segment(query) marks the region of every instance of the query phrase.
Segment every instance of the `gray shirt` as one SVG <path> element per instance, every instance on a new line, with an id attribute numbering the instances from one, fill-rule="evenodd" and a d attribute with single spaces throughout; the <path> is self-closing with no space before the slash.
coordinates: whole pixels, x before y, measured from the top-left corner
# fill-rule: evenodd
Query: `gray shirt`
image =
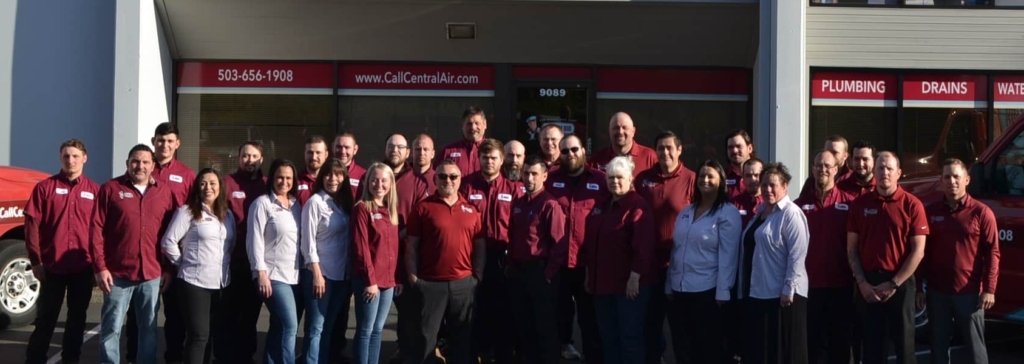
<path id="1" fill-rule="evenodd" d="M 772 212 L 766 216 L 764 222 L 754 231 L 755 245 L 750 283 L 750 297 L 761 299 L 773 299 L 796 294 L 807 298 L 809 284 L 805 264 L 809 239 L 809 231 L 805 214 L 786 195 L 775 206 Z M 768 208 L 767 202 L 758 207 L 759 214 L 753 218 L 760 219 Z M 741 243 L 740 256 L 743 256 L 743 247 Z M 747 228 L 753 225 L 753 219 Z"/>
<path id="2" fill-rule="evenodd" d="M 348 279 L 349 255 L 351 244 L 350 222 L 348 214 L 339 207 L 328 193 L 322 191 L 310 197 L 303 208 L 301 222 L 301 243 L 300 250 L 306 264 L 319 263 L 321 272 L 326 279 L 340 281 Z"/>
<path id="3" fill-rule="evenodd" d="M 301 259 L 299 255 L 299 231 L 298 224 L 301 219 L 301 207 L 295 197 L 289 197 L 290 208 L 286 208 L 276 197 L 269 194 L 264 194 L 256 199 L 250 208 L 248 217 L 247 252 L 254 278 L 258 276 L 258 271 L 266 271 L 270 280 L 277 281 L 293 285 L 299 283 L 299 271 Z"/>
<path id="4" fill-rule="evenodd" d="M 228 210 L 223 222 L 213 215 L 207 206 L 203 206 L 201 219 L 196 222 L 187 204 L 177 209 L 161 241 L 162 250 L 169 260 L 178 267 L 177 277 L 190 284 L 207 289 L 220 289 L 230 284 L 230 253 L 233 248 L 235 239 L 235 220 L 232 213 Z"/>
<path id="5" fill-rule="evenodd" d="M 716 300 L 730 300 L 730 291 L 735 282 L 738 259 L 738 249 L 742 224 L 739 212 L 733 205 L 726 203 L 713 212 L 709 211 L 694 220 L 697 204 L 692 204 L 681 212 L 676 219 L 670 265 L 667 272 L 665 292 L 701 292 L 716 288 Z"/>

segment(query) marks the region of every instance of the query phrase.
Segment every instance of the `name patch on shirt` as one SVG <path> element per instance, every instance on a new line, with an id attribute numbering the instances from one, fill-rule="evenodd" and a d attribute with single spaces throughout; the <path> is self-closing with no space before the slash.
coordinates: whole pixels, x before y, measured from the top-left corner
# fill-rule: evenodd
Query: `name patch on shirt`
<path id="1" fill-rule="evenodd" d="M 934 222 L 940 222 L 944 221 L 944 216 L 932 216 L 931 221 Z"/>
<path id="2" fill-rule="evenodd" d="M 516 207 L 516 208 L 513 209 L 513 214 L 518 214 L 522 212 L 521 208 Z"/>
<path id="3" fill-rule="evenodd" d="M 588 190 L 599 190 L 599 185 L 595 183 L 587 183 L 586 187 L 587 187 Z"/>
<path id="4" fill-rule="evenodd" d="M 482 200 L 483 198 L 482 194 L 472 194 L 468 196 L 470 200 Z"/>
<path id="5" fill-rule="evenodd" d="M 558 188 L 563 188 L 565 187 L 565 183 L 561 182 L 555 182 L 554 184 L 553 182 L 553 187 Z"/>
<path id="6" fill-rule="evenodd" d="M 509 194 L 498 194 L 497 198 L 499 199 L 497 200 L 511 202 L 512 200 L 512 196 Z"/>
<path id="7" fill-rule="evenodd" d="M 356 187 L 358 187 L 360 183 L 360 180 L 356 179 L 350 179 L 350 185 Z"/>
<path id="8" fill-rule="evenodd" d="M 94 200 L 94 194 L 90 192 L 84 191 L 83 190 L 80 194 L 80 197 L 85 199 Z"/>
<path id="9" fill-rule="evenodd" d="M 657 185 L 655 182 L 652 182 L 648 180 L 644 180 L 642 184 L 645 187 L 651 188 Z"/>
<path id="10" fill-rule="evenodd" d="M 122 199 L 134 198 L 134 197 L 133 193 L 129 192 L 122 191 L 118 193 L 121 200 Z"/>
<path id="11" fill-rule="evenodd" d="M 238 199 L 243 199 L 247 196 L 246 195 L 244 191 L 236 191 L 232 193 L 232 197 Z"/>
<path id="12" fill-rule="evenodd" d="M 802 209 L 806 211 L 810 211 L 815 209 L 815 205 L 807 204 L 802 206 Z"/>
<path id="13" fill-rule="evenodd" d="M 738 182 L 734 179 L 727 179 L 726 182 L 727 186 L 732 186 L 736 184 Z"/>
<path id="14" fill-rule="evenodd" d="M 461 152 L 453 152 L 449 154 L 450 159 L 451 158 L 458 158 L 462 156 Z"/>
<path id="15" fill-rule="evenodd" d="M 742 216 L 746 216 L 748 214 L 747 210 L 741 209 L 742 210 L 738 210 L 740 215 Z"/>
<path id="16" fill-rule="evenodd" d="M 204 222 L 212 222 L 215 220 L 211 217 L 205 217 L 201 220 Z"/>
<path id="17" fill-rule="evenodd" d="M 599 208 L 594 208 L 591 214 L 595 216 L 598 215 L 600 215 L 602 212 L 603 211 Z"/>
<path id="18" fill-rule="evenodd" d="M 183 179 L 182 177 L 178 175 L 170 174 L 168 178 L 170 181 L 178 183 L 183 183 Z"/>
<path id="19" fill-rule="evenodd" d="M 848 211 L 849 209 L 849 204 L 839 203 L 835 205 L 835 208 L 838 210 Z"/>
<path id="20" fill-rule="evenodd" d="M 472 213 L 475 211 L 470 207 L 465 206 L 467 205 L 462 205 L 460 206 L 463 212 Z"/>
<path id="21" fill-rule="evenodd" d="M 865 208 L 864 211 L 864 215 L 866 216 L 870 215 L 874 215 L 878 213 L 878 210 L 876 209 L 871 209 Z"/>
<path id="22" fill-rule="evenodd" d="M 373 220 L 379 220 L 383 218 L 382 214 L 378 213 L 376 213 L 371 216 Z"/>
<path id="23" fill-rule="evenodd" d="M 309 186 L 305 184 L 300 184 L 297 189 L 301 191 L 302 190 L 309 190 Z"/>
<path id="24" fill-rule="evenodd" d="M 56 194 L 61 195 L 67 195 L 69 192 L 69 190 L 65 188 L 56 188 L 55 191 Z"/>

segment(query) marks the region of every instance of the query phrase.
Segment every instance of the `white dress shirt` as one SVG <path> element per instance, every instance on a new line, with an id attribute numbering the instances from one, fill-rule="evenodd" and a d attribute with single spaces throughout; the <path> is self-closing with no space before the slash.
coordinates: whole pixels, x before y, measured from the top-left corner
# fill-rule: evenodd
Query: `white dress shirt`
<path id="1" fill-rule="evenodd" d="M 786 196 L 776 204 L 771 214 L 767 215 L 763 223 L 754 231 L 755 248 L 754 250 L 750 286 L 750 297 L 761 299 L 773 299 L 796 294 L 807 298 L 809 284 L 805 263 L 809 240 L 809 231 L 805 214 Z M 754 221 L 760 218 L 768 206 L 766 202 L 757 209 L 762 212 L 753 218 L 747 228 L 753 225 Z M 740 249 L 740 256 L 744 255 L 742 243 Z M 744 283 L 740 282 L 741 292 Z M 747 236 L 745 228 L 743 236 Z"/>
<path id="2" fill-rule="evenodd" d="M 224 222 L 220 221 L 205 204 L 199 221 L 195 220 L 188 205 L 183 205 L 177 209 L 161 241 L 161 246 L 165 255 L 178 269 L 177 277 L 190 284 L 207 289 L 219 289 L 230 285 L 230 253 L 234 245 L 235 234 L 234 230 L 235 220 L 230 210 L 226 212 Z"/>
<path id="3" fill-rule="evenodd" d="M 349 253 L 351 246 L 351 236 L 348 213 L 338 207 L 332 197 L 325 191 L 321 191 L 309 198 L 303 208 L 301 219 L 301 242 L 300 249 L 306 264 L 319 263 L 322 275 L 327 279 L 341 281 L 348 279 Z"/>
<path id="4" fill-rule="evenodd" d="M 716 300 L 730 300 L 730 291 L 735 282 L 738 260 L 738 249 L 742 224 L 739 212 L 732 204 L 727 203 L 720 206 L 717 210 L 706 212 L 694 221 L 697 204 L 692 204 L 682 211 L 676 219 L 670 265 L 668 270 L 665 289 L 666 293 L 677 292 L 701 292 L 716 288 Z"/>
<path id="5" fill-rule="evenodd" d="M 290 208 L 286 208 L 276 197 L 269 194 L 264 194 L 256 199 L 251 206 L 248 213 L 248 223 L 247 246 L 249 259 L 254 278 L 258 276 L 258 271 L 266 271 L 270 280 L 277 281 L 293 285 L 299 283 L 299 271 L 301 260 L 298 247 L 299 241 L 299 231 L 298 224 L 301 219 L 301 207 L 295 197 L 289 196 Z"/>

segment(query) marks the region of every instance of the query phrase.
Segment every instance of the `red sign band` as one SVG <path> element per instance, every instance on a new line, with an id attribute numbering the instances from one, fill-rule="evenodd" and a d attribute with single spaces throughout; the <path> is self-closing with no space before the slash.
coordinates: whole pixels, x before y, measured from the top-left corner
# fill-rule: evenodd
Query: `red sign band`
<path id="1" fill-rule="evenodd" d="M 180 62 L 178 68 L 177 93 L 182 94 L 284 94 L 333 95 L 333 68 L 331 63 L 286 63 L 264 62 L 258 63 L 244 62 Z"/>
<path id="2" fill-rule="evenodd" d="M 1024 76 L 998 76 L 994 78 L 994 107 L 997 109 L 1024 109 Z"/>
<path id="3" fill-rule="evenodd" d="M 884 74 L 872 74 L 825 72 L 815 72 L 812 77 L 811 102 L 812 106 L 843 106 L 866 107 L 895 107 L 897 103 L 897 80 L 896 75 Z"/>
<path id="4" fill-rule="evenodd" d="M 929 108 L 933 107 L 946 108 L 987 108 L 987 80 L 985 76 L 979 75 L 925 75 L 909 74 L 904 76 L 903 87 L 903 107 L 918 107 Z"/>
<path id="5" fill-rule="evenodd" d="M 372 96 L 438 96 L 461 97 L 494 97 L 494 66 L 470 65 L 416 65 L 394 64 L 344 64 L 339 66 L 339 95 Z"/>
<path id="6" fill-rule="evenodd" d="M 750 93 L 751 75 L 749 70 L 701 70 L 650 68 L 599 68 L 597 76 L 597 99 L 673 100 L 708 101 L 747 101 Z"/>

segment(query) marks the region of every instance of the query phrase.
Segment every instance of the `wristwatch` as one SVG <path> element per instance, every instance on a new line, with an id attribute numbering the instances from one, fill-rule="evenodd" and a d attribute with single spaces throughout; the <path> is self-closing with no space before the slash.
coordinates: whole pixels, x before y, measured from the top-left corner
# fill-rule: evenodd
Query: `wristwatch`
<path id="1" fill-rule="evenodd" d="M 896 281 L 891 279 L 889 282 L 891 285 L 893 289 L 898 289 L 900 286 Z"/>

